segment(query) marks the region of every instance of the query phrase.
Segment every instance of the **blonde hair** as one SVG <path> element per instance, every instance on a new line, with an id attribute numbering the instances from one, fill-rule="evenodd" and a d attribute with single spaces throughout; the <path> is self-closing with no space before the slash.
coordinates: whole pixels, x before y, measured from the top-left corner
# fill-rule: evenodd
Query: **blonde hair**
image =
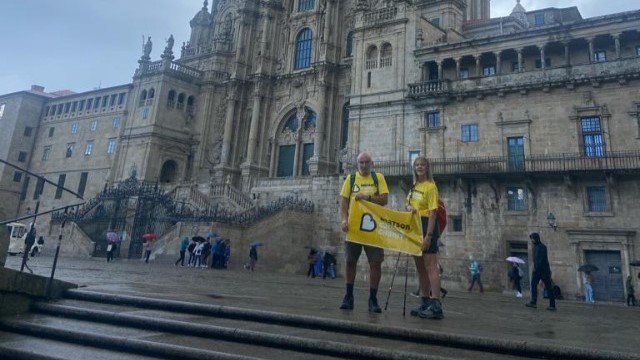
<path id="1" fill-rule="evenodd" d="M 418 157 L 414 159 L 412 166 L 413 170 L 413 179 L 415 184 L 418 180 L 418 176 L 415 169 L 415 166 L 418 161 L 422 161 L 426 163 L 427 167 L 427 172 L 426 176 L 428 180 L 433 181 L 433 175 L 431 169 L 430 161 L 424 156 L 418 156 Z"/>

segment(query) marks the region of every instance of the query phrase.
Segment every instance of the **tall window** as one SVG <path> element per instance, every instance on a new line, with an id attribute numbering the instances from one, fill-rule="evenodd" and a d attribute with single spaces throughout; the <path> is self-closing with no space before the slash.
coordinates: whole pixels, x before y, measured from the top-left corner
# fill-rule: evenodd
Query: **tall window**
<path id="1" fill-rule="evenodd" d="M 392 65 L 392 47 L 390 44 L 386 43 L 384 44 L 383 44 L 381 48 L 380 63 L 380 67 L 388 67 Z"/>
<path id="2" fill-rule="evenodd" d="M 97 120 L 93 120 L 95 121 L 92 121 L 90 129 L 91 129 L 91 132 L 95 132 L 97 128 Z"/>
<path id="3" fill-rule="evenodd" d="M 1 120 L 4 114 L 5 106 L 7 104 L 2 103 L 4 104 L 0 104 L 0 118 Z"/>
<path id="4" fill-rule="evenodd" d="M 65 182 L 66 178 L 66 174 L 60 174 L 59 177 L 58 181 L 55 195 L 55 199 L 59 199 L 62 197 L 63 189 Z"/>
<path id="5" fill-rule="evenodd" d="M 55 131 L 55 127 L 51 127 L 49 128 L 48 137 L 53 137 Z"/>
<path id="6" fill-rule="evenodd" d="M 126 93 L 123 92 L 118 95 L 118 105 L 123 105 L 125 101 L 126 97 Z"/>
<path id="7" fill-rule="evenodd" d="M 116 146 L 116 139 L 109 139 L 107 150 L 107 154 L 112 154 L 115 152 Z"/>
<path id="8" fill-rule="evenodd" d="M 28 126 L 26 127 L 25 127 L 23 135 L 26 137 L 31 137 L 33 128 L 29 126 Z"/>
<path id="9" fill-rule="evenodd" d="M 145 107 L 143 110 L 143 119 L 147 119 L 149 117 L 150 109 L 149 107 Z"/>
<path id="10" fill-rule="evenodd" d="M 426 127 L 431 129 L 435 128 L 439 128 L 441 126 L 440 121 L 440 115 L 438 111 L 433 111 L 435 112 L 428 112 L 425 114 L 426 126 Z"/>
<path id="11" fill-rule="evenodd" d="M 525 193 L 524 189 L 520 187 L 507 187 L 507 210 L 514 211 L 521 211 L 526 210 Z"/>
<path id="12" fill-rule="evenodd" d="M 491 64 L 489 65 L 485 65 L 483 68 L 483 76 L 492 76 L 496 75 L 496 66 L 495 64 Z"/>
<path id="13" fill-rule="evenodd" d="M 87 156 L 91 155 L 94 143 L 92 142 L 94 141 L 89 141 L 86 143 L 84 155 Z"/>
<path id="14" fill-rule="evenodd" d="M 43 150 L 43 153 L 42 160 L 45 161 L 49 159 L 51 151 L 51 146 L 45 146 Z"/>
<path id="15" fill-rule="evenodd" d="M 467 125 L 462 125 L 461 131 L 462 129 L 461 140 L 463 142 L 477 142 L 478 140 L 478 124 L 465 124 Z"/>
<path id="16" fill-rule="evenodd" d="M 349 32 L 347 35 L 346 44 L 346 57 L 352 57 L 353 55 L 353 32 Z"/>
<path id="17" fill-rule="evenodd" d="M 68 143 L 67 145 L 65 157 L 67 158 L 71 158 L 72 156 L 75 145 L 75 143 Z"/>
<path id="18" fill-rule="evenodd" d="M 120 116 L 117 116 L 112 119 L 112 128 L 114 129 L 118 129 L 120 127 L 120 123 L 121 119 Z"/>
<path id="19" fill-rule="evenodd" d="M 464 79 L 468 79 L 469 77 L 469 69 L 467 68 L 460 68 L 459 77 L 459 79 L 463 80 Z"/>
<path id="20" fill-rule="evenodd" d="M 589 186 L 586 188 L 587 196 L 587 206 L 589 212 L 604 212 L 608 211 L 605 186 Z"/>
<path id="21" fill-rule="evenodd" d="M 21 151 L 18 155 L 18 161 L 21 162 L 26 162 L 28 153 L 26 152 Z"/>
<path id="22" fill-rule="evenodd" d="M 38 200 L 43 191 L 44 185 L 44 179 L 40 178 L 38 178 L 37 183 L 35 187 L 33 196 L 33 200 Z"/>
<path id="23" fill-rule="evenodd" d="M 22 173 L 18 171 L 16 171 L 14 172 L 13 181 L 16 182 L 20 182 L 22 178 Z"/>
<path id="24" fill-rule="evenodd" d="M 88 172 L 82 172 L 81 175 L 79 184 L 77 192 L 79 195 L 83 196 L 85 191 L 88 176 Z"/>
<path id="25" fill-rule="evenodd" d="M 312 10 L 315 6 L 315 0 L 299 0 L 298 12 L 299 11 L 303 11 Z"/>
<path id="26" fill-rule="evenodd" d="M 600 121 L 600 117 L 586 117 L 581 119 L 581 125 L 584 155 L 590 157 L 600 157 L 604 156 L 604 139 Z"/>
<path id="27" fill-rule="evenodd" d="M 310 28 L 305 28 L 298 34 L 296 42 L 295 63 L 294 69 L 302 69 L 310 67 L 311 63 L 312 49 L 312 40 L 313 34 Z"/>
<path id="28" fill-rule="evenodd" d="M 79 124 L 77 123 L 73 123 L 71 126 L 71 133 L 73 134 L 77 134 L 79 128 Z"/>

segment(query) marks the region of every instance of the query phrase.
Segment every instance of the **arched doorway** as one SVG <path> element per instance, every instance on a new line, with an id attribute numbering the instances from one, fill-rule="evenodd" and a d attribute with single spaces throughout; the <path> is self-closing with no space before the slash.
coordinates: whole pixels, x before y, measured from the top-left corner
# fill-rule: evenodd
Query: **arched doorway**
<path id="1" fill-rule="evenodd" d="M 178 177 L 178 166 L 176 162 L 172 160 L 168 160 L 163 164 L 160 176 L 160 183 L 168 183 L 175 182 Z"/>
<path id="2" fill-rule="evenodd" d="M 287 117 L 282 127 L 277 136 L 278 151 L 277 152 L 276 177 L 290 177 L 310 174 L 307 161 L 314 155 L 314 140 L 317 118 L 317 114 L 305 106 L 304 108 L 292 113 Z"/>

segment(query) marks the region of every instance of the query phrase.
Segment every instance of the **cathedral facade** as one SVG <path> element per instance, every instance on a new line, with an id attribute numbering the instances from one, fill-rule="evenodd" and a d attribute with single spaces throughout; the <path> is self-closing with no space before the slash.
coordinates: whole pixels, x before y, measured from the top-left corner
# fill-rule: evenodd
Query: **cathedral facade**
<path id="1" fill-rule="evenodd" d="M 39 89 L 0 96 L 6 122 L 14 115 L 9 105 L 31 101 L 29 116 L 15 117 L 16 124 L 29 118 L 35 131 L 30 143 L 7 145 L 7 159 L 26 151 L 25 167 L 92 197 L 108 183 L 126 179 L 134 168 L 138 177 L 171 188 L 188 187 L 187 202 L 195 196 L 211 200 L 231 190 L 236 198 L 223 200 L 230 208 L 265 204 L 284 195 L 302 196 L 315 202 L 315 221 L 308 236 L 314 244 L 340 244 L 337 194 L 345 173 L 350 173 L 357 153 L 371 151 L 376 170 L 385 174 L 391 186 L 390 206 L 401 209 L 411 180 L 410 160 L 421 154 L 430 158 L 440 192 L 447 205 L 450 219 L 441 254 L 443 266 L 449 270 L 443 280 L 463 286 L 467 279 L 466 258 L 471 254 L 482 261 L 491 288 L 508 289 L 506 256 L 519 256 L 529 264 L 528 233 L 538 231 L 549 247 L 554 279 L 570 296 L 580 294 L 582 285 L 577 267 L 588 262 L 600 267 L 594 287 L 601 300 L 623 300 L 622 280 L 634 270 L 627 263 L 640 257 L 637 223 L 640 161 L 640 10 L 585 19 L 576 7 L 526 10 L 517 1 L 510 16 L 491 18 L 488 0 L 221 0 L 206 2 L 192 20 L 190 41 L 175 46 L 171 36 L 157 60 L 152 60 L 153 42 L 148 38 L 131 84 L 79 94 L 47 94 Z M 15 205 L 15 214 L 34 207 L 39 185 L 15 178 L 15 170 L 4 168 L 2 197 Z M 72 200 L 68 196 L 44 192 L 39 199 L 50 208 Z M 14 128 L 12 138 L 23 136 L 24 124 Z"/>

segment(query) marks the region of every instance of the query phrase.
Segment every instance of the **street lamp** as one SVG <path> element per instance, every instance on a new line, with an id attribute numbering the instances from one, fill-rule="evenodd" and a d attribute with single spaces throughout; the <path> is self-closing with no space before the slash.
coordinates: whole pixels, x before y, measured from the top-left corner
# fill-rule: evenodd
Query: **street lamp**
<path id="1" fill-rule="evenodd" d="M 547 217 L 547 221 L 550 227 L 553 228 L 554 231 L 556 231 L 557 227 L 555 214 L 554 216 L 553 212 L 549 212 L 548 216 Z"/>

